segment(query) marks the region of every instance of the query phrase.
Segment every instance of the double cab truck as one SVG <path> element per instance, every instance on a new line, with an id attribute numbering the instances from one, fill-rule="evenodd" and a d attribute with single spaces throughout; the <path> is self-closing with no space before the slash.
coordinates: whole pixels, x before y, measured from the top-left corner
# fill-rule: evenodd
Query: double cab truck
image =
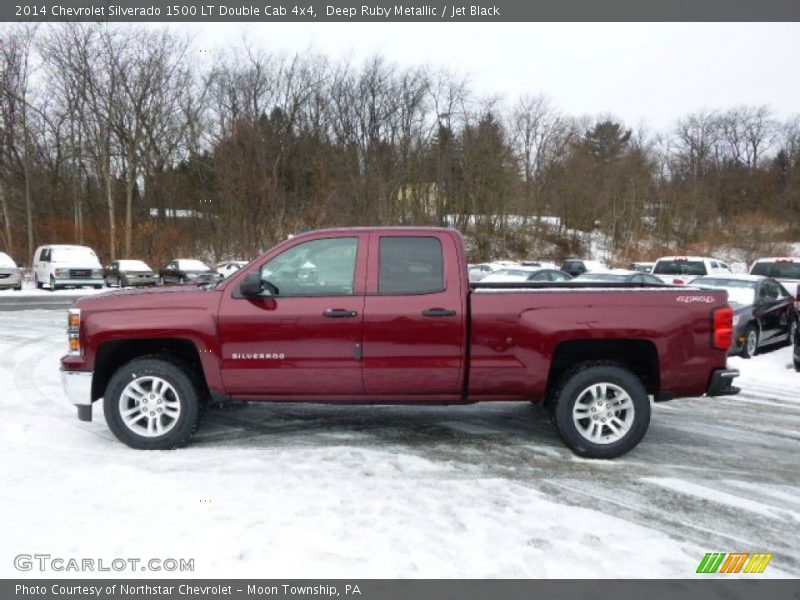
<path id="1" fill-rule="evenodd" d="M 651 401 L 738 393 L 732 382 L 739 372 L 725 367 L 732 334 L 732 312 L 725 292 L 662 285 L 564 282 L 470 284 L 463 242 L 457 230 L 434 228 L 342 228 L 304 233 L 285 241 L 221 282 L 137 290 L 121 290 L 79 299 L 68 313 L 69 352 L 62 360 L 62 380 L 80 420 L 91 421 L 93 403 L 102 400 L 106 423 L 119 440 L 138 449 L 172 449 L 185 443 L 198 426 L 207 404 L 230 401 L 390 404 L 460 404 L 494 401 L 531 401 L 544 403 L 563 441 L 580 457 L 613 458 L 637 446 L 650 424 Z"/>

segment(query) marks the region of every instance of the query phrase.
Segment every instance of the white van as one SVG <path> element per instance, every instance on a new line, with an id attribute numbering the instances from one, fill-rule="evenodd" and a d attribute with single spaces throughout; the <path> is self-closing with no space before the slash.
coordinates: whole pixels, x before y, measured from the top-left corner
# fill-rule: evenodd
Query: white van
<path id="1" fill-rule="evenodd" d="M 34 282 L 37 289 L 48 287 L 51 291 L 59 288 L 70 287 L 92 286 L 96 289 L 101 289 L 104 284 L 102 267 L 96 253 L 90 248 L 84 246 L 66 245 L 47 245 L 37 248 L 33 260 L 33 270 Z"/>

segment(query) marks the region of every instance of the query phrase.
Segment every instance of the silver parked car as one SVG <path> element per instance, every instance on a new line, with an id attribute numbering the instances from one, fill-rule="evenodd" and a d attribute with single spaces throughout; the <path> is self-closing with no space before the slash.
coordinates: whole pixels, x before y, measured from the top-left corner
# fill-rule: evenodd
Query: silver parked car
<path id="1" fill-rule="evenodd" d="M 11 257 L 4 253 L 0 252 L 0 289 L 12 289 L 18 291 L 22 290 L 22 271 Z"/>

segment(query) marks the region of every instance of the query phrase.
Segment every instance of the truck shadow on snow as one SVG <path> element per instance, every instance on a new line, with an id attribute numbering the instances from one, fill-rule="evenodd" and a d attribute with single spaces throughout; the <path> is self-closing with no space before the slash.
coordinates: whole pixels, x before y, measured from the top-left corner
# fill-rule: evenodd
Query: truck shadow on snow
<path id="1" fill-rule="evenodd" d="M 562 450 L 563 446 L 545 411 L 538 406 L 525 403 L 474 404 L 465 406 L 384 406 L 272 403 L 266 404 L 253 403 L 224 409 L 210 409 L 191 444 L 203 446 L 222 442 L 236 444 L 238 440 L 247 440 L 246 445 L 260 445 L 259 438 L 263 438 L 263 445 L 274 446 L 300 444 L 333 445 L 337 444 L 378 445 L 382 443 L 396 443 L 412 445 L 432 445 L 476 441 L 502 440 L 504 444 L 546 444 Z"/>

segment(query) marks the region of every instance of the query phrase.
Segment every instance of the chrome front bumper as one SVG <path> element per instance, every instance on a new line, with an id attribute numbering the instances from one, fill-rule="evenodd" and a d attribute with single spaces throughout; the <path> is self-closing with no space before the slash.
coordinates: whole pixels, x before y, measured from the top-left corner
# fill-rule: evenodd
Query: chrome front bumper
<path id="1" fill-rule="evenodd" d="M 6 288 L 10 288 L 19 286 L 22 282 L 21 276 L 17 275 L 10 275 L 12 276 L 0 278 L 0 289 Z"/>
<path id="2" fill-rule="evenodd" d="M 65 286 L 85 286 L 104 285 L 104 278 L 100 277 L 101 278 L 59 278 L 54 280 L 56 285 Z"/>
<path id="3" fill-rule="evenodd" d="M 91 389 L 93 372 L 71 371 L 65 371 L 61 371 L 62 384 L 69 401 L 78 407 L 78 419 L 85 421 L 91 421 L 92 415 L 92 408 Z"/>

